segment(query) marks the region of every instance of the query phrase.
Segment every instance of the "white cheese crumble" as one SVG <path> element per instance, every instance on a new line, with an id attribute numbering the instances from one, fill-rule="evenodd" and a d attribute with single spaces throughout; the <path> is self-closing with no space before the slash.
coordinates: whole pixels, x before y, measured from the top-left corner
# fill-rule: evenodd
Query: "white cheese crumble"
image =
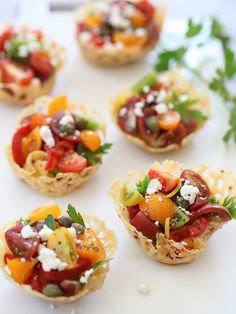
<path id="1" fill-rule="evenodd" d="M 81 32 L 79 37 L 82 42 L 86 42 L 90 41 L 92 37 L 90 32 L 86 31 L 82 32 Z"/>
<path id="2" fill-rule="evenodd" d="M 134 5 L 126 5 L 124 8 L 123 14 L 125 14 L 123 15 L 130 18 L 131 17 L 136 13 L 136 9 Z"/>
<path id="3" fill-rule="evenodd" d="M 155 224 L 158 228 L 159 226 L 159 221 L 155 221 L 154 225 Z"/>
<path id="4" fill-rule="evenodd" d="M 161 101 L 159 102 L 163 101 L 167 94 L 165 90 L 162 89 L 159 93 L 158 96 L 158 101 Z"/>
<path id="5" fill-rule="evenodd" d="M 179 96 L 179 99 L 182 103 L 182 101 L 186 101 L 188 99 L 188 95 L 184 94 L 183 94 Z"/>
<path id="6" fill-rule="evenodd" d="M 180 190 L 180 194 L 183 198 L 184 200 L 188 201 L 190 205 L 194 203 L 195 200 L 198 193 L 199 193 L 199 189 L 198 188 L 191 185 L 188 185 L 186 184 L 182 186 Z"/>
<path id="7" fill-rule="evenodd" d="M 68 265 L 68 264 L 62 261 L 58 258 L 56 254 L 53 250 L 49 249 L 42 245 L 39 246 L 38 256 L 38 260 L 41 262 L 43 270 L 46 272 L 48 272 L 52 270 L 57 270 L 61 271 L 65 269 Z"/>
<path id="8" fill-rule="evenodd" d="M 43 140 L 47 145 L 50 149 L 51 148 L 55 145 L 55 141 L 52 133 L 49 127 L 47 126 L 41 126 L 40 131 L 40 135 Z"/>
<path id="9" fill-rule="evenodd" d="M 136 29 L 135 29 L 134 33 L 137 37 L 138 36 L 142 37 L 147 35 L 147 31 L 143 28 L 138 28 Z"/>
<path id="10" fill-rule="evenodd" d="M 48 227 L 47 225 L 43 225 L 43 228 L 40 230 L 39 235 L 42 240 L 43 241 L 47 241 L 49 237 L 52 233 L 53 232 L 52 229 L 48 228 Z"/>
<path id="11" fill-rule="evenodd" d="M 153 94 L 149 94 L 146 99 L 147 103 L 152 103 L 155 99 L 155 98 Z"/>
<path id="12" fill-rule="evenodd" d="M 160 181 L 156 178 L 154 179 L 152 179 L 149 183 L 147 187 L 147 189 L 146 193 L 149 195 L 156 193 L 157 191 L 162 189 L 162 185 Z"/>
<path id="13" fill-rule="evenodd" d="M 134 110 L 134 114 L 138 117 L 142 117 L 144 114 L 141 108 L 139 107 L 135 107 Z"/>
<path id="14" fill-rule="evenodd" d="M 49 306 L 51 310 L 54 310 L 55 308 L 55 306 L 52 302 Z"/>
<path id="15" fill-rule="evenodd" d="M 33 229 L 28 225 L 26 225 L 22 228 L 21 232 L 21 236 L 26 239 L 34 237 L 38 234 L 37 233 L 33 231 Z"/>
<path id="16" fill-rule="evenodd" d="M 71 228 L 67 228 L 68 230 L 75 239 L 76 237 L 76 229 L 73 227 L 69 227 Z"/>
<path id="17" fill-rule="evenodd" d="M 70 123 L 74 123 L 74 120 L 72 116 L 73 115 L 67 114 L 63 116 L 59 121 L 59 125 L 64 126 L 65 126 Z"/>
<path id="18" fill-rule="evenodd" d="M 150 291 L 150 289 L 147 284 L 143 283 L 140 283 L 138 286 L 138 292 L 143 295 L 147 295 Z"/>
<path id="19" fill-rule="evenodd" d="M 87 283 L 89 278 L 94 271 L 92 267 L 91 269 L 90 269 L 86 271 L 85 272 L 83 276 L 81 276 L 80 281 L 81 284 L 85 284 Z"/>
<path id="20" fill-rule="evenodd" d="M 166 104 L 164 103 L 159 103 L 161 104 L 157 104 L 155 107 L 155 111 L 159 114 L 162 114 L 167 112 L 168 110 L 168 108 Z"/>
<path id="21" fill-rule="evenodd" d="M 142 101 L 140 101 L 136 103 L 135 106 L 135 107 L 142 108 L 144 107 L 145 103 Z"/>
<path id="22" fill-rule="evenodd" d="M 121 117 L 125 116 L 128 111 L 129 110 L 125 107 L 124 107 L 122 108 L 121 108 L 119 112 L 119 116 Z"/>
<path id="23" fill-rule="evenodd" d="M 173 103 L 168 103 L 168 107 L 169 109 L 173 109 L 174 107 Z"/>
<path id="24" fill-rule="evenodd" d="M 150 91 L 150 87 L 147 85 L 146 84 L 143 88 L 143 92 L 146 93 L 148 93 Z"/>
<path id="25" fill-rule="evenodd" d="M 113 27 L 117 28 L 121 28 L 125 29 L 129 27 L 131 23 L 130 23 L 129 19 L 128 19 L 124 16 L 122 16 L 120 8 L 117 6 L 112 6 L 109 13 L 110 13 L 108 18 L 109 22 Z"/>

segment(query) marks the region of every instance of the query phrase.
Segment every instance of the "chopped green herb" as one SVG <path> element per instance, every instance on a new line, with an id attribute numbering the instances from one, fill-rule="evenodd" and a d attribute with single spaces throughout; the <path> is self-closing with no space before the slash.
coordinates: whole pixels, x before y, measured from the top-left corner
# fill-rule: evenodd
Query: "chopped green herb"
<path id="1" fill-rule="evenodd" d="M 146 194 L 146 192 L 148 185 L 150 181 L 149 177 L 148 176 L 144 176 L 146 177 L 142 180 L 144 181 L 142 181 L 137 184 L 137 188 L 138 192 L 144 195 Z"/>
<path id="2" fill-rule="evenodd" d="M 45 220 L 45 223 L 48 227 L 49 228 L 54 231 L 55 229 L 56 231 L 56 226 L 55 221 L 52 215 L 50 213 Z"/>
<path id="3" fill-rule="evenodd" d="M 225 197 L 225 198 L 223 202 L 223 207 L 224 205 L 229 212 L 233 219 L 236 219 L 236 196 L 229 196 Z"/>
<path id="4" fill-rule="evenodd" d="M 96 263 L 92 266 L 93 270 L 96 270 L 103 267 L 105 264 L 109 263 L 112 259 L 113 258 L 108 258 L 110 259 L 103 260 Z"/>
<path id="5" fill-rule="evenodd" d="M 165 50 L 158 55 L 158 60 L 155 66 L 155 70 L 158 72 L 160 72 L 168 70 L 173 62 L 174 61 L 178 63 L 182 63 L 184 56 L 187 50 L 188 49 L 184 47 L 180 47 L 174 50 Z"/>
<path id="6" fill-rule="evenodd" d="M 131 91 L 138 94 L 143 94 L 143 89 L 145 86 L 154 87 L 157 81 L 157 73 L 156 75 L 155 71 L 152 71 L 147 74 L 133 86 L 132 85 Z"/>
<path id="7" fill-rule="evenodd" d="M 210 198 L 210 203 L 213 204 L 219 204 L 219 202 L 216 197 L 215 195 L 211 195 Z"/>
<path id="8" fill-rule="evenodd" d="M 174 108 L 181 116 L 182 120 L 186 123 L 189 121 L 189 117 L 192 117 L 194 120 L 199 121 L 204 121 L 208 118 L 205 115 L 204 116 L 200 110 L 193 109 L 189 107 L 191 105 L 197 102 L 199 100 L 193 99 L 188 99 L 186 100 L 173 103 L 174 107 Z"/>
<path id="9" fill-rule="evenodd" d="M 191 19 L 189 19 L 188 22 L 188 29 L 186 33 L 186 37 L 191 38 L 189 37 L 193 37 L 199 34 L 201 31 L 203 27 L 203 24 L 201 23 L 196 23 Z"/>
<path id="10" fill-rule="evenodd" d="M 68 215 L 72 218 L 74 222 L 79 224 L 84 227 L 85 227 L 85 224 L 83 219 L 80 213 L 76 211 L 75 207 L 70 204 L 68 205 L 68 209 L 67 211 Z"/>
<path id="11" fill-rule="evenodd" d="M 81 143 L 80 142 L 77 146 L 77 150 L 78 154 L 79 154 L 85 158 L 90 162 L 93 164 L 102 163 L 102 161 L 100 155 L 107 154 L 109 149 L 111 148 L 113 144 L 109 143 L 106 143 L 101 146 L 94 152 L 90 151 Z"/>

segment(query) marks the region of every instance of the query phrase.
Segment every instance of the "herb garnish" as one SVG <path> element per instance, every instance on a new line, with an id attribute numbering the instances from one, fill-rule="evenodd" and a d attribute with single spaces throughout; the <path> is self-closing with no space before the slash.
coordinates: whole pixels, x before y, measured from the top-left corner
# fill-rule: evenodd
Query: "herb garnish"
<path id="1" fill-rule="evenodd" d="M 146 194 L 147 188 L 150 181 L 149 177 L 147 176 L 145 176 L 145 178 L 137 184 L 137 188 L 138 192 L 144 195 Z"/>
<path id="2" fill-rule="evenodd" d="M 236 196 L 229 196 L 225 197 L 225 198 L 223 202 L 223 207 L 224 205 L 229 212 L 233 219 L 236 219 Z"/>
<path id="3" fill-rule="evenodd" d="M 108 263 L 113 259 L 111 258 L 108 259 L 99 261 L 92 266 L 93 270 L 95 270 L 101 268 L 106 264 Z"/>
<path id="4" fill-rule="evenodd" d="M 67 211 L 68 215 L 72 218 L 74 222 L 79 224 L 84 227 L 85 227 L 85 224 L 83 219 L 80 213 L 76 211 L 75 207 L 70 204 L 68 205 L 68 209 Z"/>
<path id="5" fill-rule="evenodd" d="M 101 146 L 95 151 L 93 152 L 89 150 L 81 143 L 80 142 L 77 146 L 77 150 L 78 154 L 79 154 L 85 158 L 90 162 L 93 164 L 103 163 L 102 162 L 100 155 L 107 154 L 109 149 L 111 148 L 113 144 L 109 143 L 106 143 Z"/>
<path id="6" fill-rule="evenodd" d="M 55 221 L 52 215 L 50 213 L 45 220 L 45 225 L 46 223 L 47 227 L 54 231 L 55 229 L 56 231 L 56 226 Z"/>
<path id="7" fill-rule="evenodd" d="M 194 109 L 190 107 L 189 106 L 197 102 L 199 100 L 195 99 L 186 99 L 188 100 L 175 102 L 173 103 L 174 109 L 175 111 L 179 112 L 183 121 L 186 123 L 188 123 L 190 117 L 194 118 L 197 121 L 204 121 L 208 118 L 206 116 L 202 114 L 202 112 L 196 109 Z"/>
<path id="8" fill-rule="evenodd" d="M 236 55 L 230 47 L 230 37 L 226 34 L 223 26 L 216 18 L 212 18 L 210 29 L 206 32 L 205 22 L 196 22 L 192 19 L 188 20 L 187 30 L 182 44 L 174 49 L 169 50 L 163 49 L 158 55 L 157 61 L 155 65 L 155 71 L 160 72 L 165 71 L 173 67 L 173 65 L 183 68 L 191 72 L 195 78 L 199 79 L 207 85 L 209 89 L 210 89 L 221 97 L 226 104 L 229 111 L 229 121 L 228 119 L 229 128 L 222 139 L 227 142 L 232 138 L 236 142 L 236 94 L 232 94 L 227 86 L 236 75 Z M 187 52 L 195 45 L 193 39 L 196 39 L 196 47 L 205 45 L 213 39 L 217 39 L 220 43 L 222 47 L 224 58 L 224 66 L 216 68 L 214 75 L 210 80 L 206 80 L 198 69 L 192 68 L 187 64 L 186 59 Z M 192 111 L 193 117 L 202 119 L 200 114 Z M 202 35 L 206 35 L 203 41 L 202 39 Z"/>

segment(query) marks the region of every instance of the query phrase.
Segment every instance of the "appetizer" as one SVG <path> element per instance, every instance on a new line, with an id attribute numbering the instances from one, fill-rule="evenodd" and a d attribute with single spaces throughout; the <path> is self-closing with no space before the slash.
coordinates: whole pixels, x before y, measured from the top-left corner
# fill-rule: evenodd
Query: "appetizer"
<path id="1" fill-rule="evenodd" d="M 72 302 L 89 293 L 101 288 L 105 279 L 106 274 L 109 270 L 109 263 L 116 248 L 116 238 L 114 232 L 106 228 L 105 223 L 95 216 L 85 215 L 82 216 L 70 203 L 66 215 L 62 214 L 61 209 L 54 202 L 50 202 L 37 208 L 25 219 L 21 218 L 14 222 L 9 223 L 1 230 L 0 239 L 0 266 L 5 277 L 14 284 L 22 288 L 36 297 L 50 301 L 67 302 Z"/>
<path id="2" fill-rule="evenodd" d="M 12 26 L 3 24 L 4 25 L 0 25 L 0 100 L 9 103 L 17 105 L 26 105 L 31 103 L 38 97 L 49 93 L 53 87 L 57 73 L 64 63 L 64 49 L 48 38 L 40 30 L 33 30 L 26 27 L 17 28 Z"/>
<path id="3" fill-rule="evenodd" d="M 136 0 L 134 1 L 120 0 L 103 1 L 93 1 L 78 9 L 76 13 L 77 33 L 77 39 L 82 52 L 89 61 L 98 65 L 111 66 L 116 66 L 137 61 L 146 55 L 155 45 L 159 38 L 164 18 L 164 7 L 159 6 L 155 8 L 148 0 Z"/>
<path id="4" fill-rule="evenodd" d="M 193 86 L 189 85 L 181 74 L 176 71 L 168 72 L 163 75 L 157 76 L 156 72 L 151 71 L 136 84 L 130 88 L 128 92 L 123 93 L 118 96 L 112 105 L 112 115 L 114 121 L 122 132 L 128 139 L 147 151 L 155 153 L 168 151 L 179 148 L 187 143 L 195 132 L 203 127 L 209 114 L 209 109 L 208 98 L 203 93 L 197 92 Z"/>
<path id="5" fill-rule="evenodd" d="M 87 109 L 82 105 L 73 105 L 68 101 L 66 96 L 62 96 L 54 98 L 43 96 L 32 105 L 23 110 L 19 120 L 19 125 L 12 139 L 11 145 L 7 150 L 9 161 L 15 174 L 21 179 L 44 194 L 51 196 L 61 196 L 69 193 L 80 186 L 81 184 L 89 179 L 97 169 L 102 160 L 102 155 L 107 153 L 112 144 L 103 142 L 105 129 L 104 125 L 96 112 Z"/>
<path id="6" fill-rule="evenodd" d="M 155 162 L 147 172 L 138 173 L 132 172 L 127 179 L 122 182 L 118 180 L 114 181 L 110 191 L 112 197 L 119 216 L 133 238 L 136 239 L 148 256 L 160 262 L 168 264 L 174 264 L 189 263 L 195 260 L 206 248 L 206 243 L 212 234 L 233 218 L 236 219 L 236 179 L 231 172 L 220 169 L 215 171 L 204 165 L 196 172 L 191 169 L 184 169 L 177 162 L 167 160 L 162 163 Z"/>

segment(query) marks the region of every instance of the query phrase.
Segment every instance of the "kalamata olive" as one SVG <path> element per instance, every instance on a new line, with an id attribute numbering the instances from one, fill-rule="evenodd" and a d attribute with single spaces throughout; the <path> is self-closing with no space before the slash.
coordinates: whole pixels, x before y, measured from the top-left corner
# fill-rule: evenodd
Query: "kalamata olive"
<path id="1" fill-rule="evenodd" d="M 67 228 L 71 227 L 71 226 L 73 222 L 73 221 L 70 217 L 66 216 L 60 216 L 62 217 L 58 218 L 58 223 L 62 226 Z"/>
<path id="2" fill-rule="evenodd" d="M 77 115 L 76 114 L 75 119 L 76 126 L 78 130 L 82 130 L 85 129 L 86 125 L 86 120 L 82 117 Z"/>
<path id="3" fill-rule="evenodd" d="M 77 223 L 72 223 L 71 227 L 73 227 L 76 231 L 76 233 L 82 234 L 83 233 L 85 228 L 81 225 Z"/>
<path id="4" fill-rule="evenodd" d="M 56 284 L 47 284 L 44 288 L 42 292 L 45 295 L 51 297 L 55 297 L 62 296 L 63 294 L 61 288 Z"/>
<path id="5" fill-rule="evenodd" d="M 80 289 L 80 285 L 79 281 L 65 280 L 60 283 L 60 288 L 62 289 L 64 297 L 65 296 L 69 296 L 67 297 L 75 295 L 79 290 Z"/>

